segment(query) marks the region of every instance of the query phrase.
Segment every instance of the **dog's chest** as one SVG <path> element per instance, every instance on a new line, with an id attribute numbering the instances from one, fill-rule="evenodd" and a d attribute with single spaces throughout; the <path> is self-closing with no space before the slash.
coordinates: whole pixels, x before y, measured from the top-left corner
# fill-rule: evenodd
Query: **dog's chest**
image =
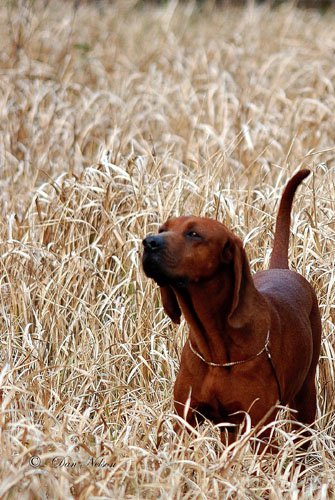
<path id="1" fill-rule="evenodd" d="M 236 386 L 233 376 L 230 369 L 224 370 L 210 369 L 198 387 L 192 395 L 197 402 L 198 411 L 206 418 L 216 423 L 223 422 L 226 418 L 228 422 L 240 423 L 244 416 L 239 415 L 232 415 L 243 410 L 243 394 L 240 387 Z"/>

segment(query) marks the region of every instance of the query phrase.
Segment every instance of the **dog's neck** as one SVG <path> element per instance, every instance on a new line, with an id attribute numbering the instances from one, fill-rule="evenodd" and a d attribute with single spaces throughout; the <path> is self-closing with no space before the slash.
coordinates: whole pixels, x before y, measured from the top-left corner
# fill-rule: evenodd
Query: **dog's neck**
<path id="1" fill-rule="evenodd" d="M 269 328 L 268 309 L 267 303 L 263 296 L 257 291 L 252 280 L 249 280 L 247 292 L 249 316 L 246 323 L 237 328 L 229 323 L 229 315 L 232 300 L 231 293 L 231 277 L 226 274 L 220 278 L 202 283 L 196 283 L 190 284 L 185 288 L 174 289 L 184 316 L 190 328 L 190 341 L 195 348 L 206 360 L 217 363 L 225 363 L 249 357 L 262 348 Z M 211 297 L 210 302 L 207 297 Z"/>

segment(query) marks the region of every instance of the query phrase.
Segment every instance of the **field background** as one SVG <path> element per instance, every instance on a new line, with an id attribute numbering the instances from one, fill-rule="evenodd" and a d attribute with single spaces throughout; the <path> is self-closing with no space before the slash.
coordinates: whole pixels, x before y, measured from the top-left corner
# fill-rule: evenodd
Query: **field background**
<path id="1" fill-rule="evenodd" d="M 35 0 L 0 3 L 0 212 L 0 323 L 0 498 L 106 498 L 173 499 L 238 498 L 329 498 L 335 495 L 334 355 L 335 134 L 335 12 L 304 11 L 287 4 L 271 10 L 267 5 L 219 8 L 209 1 L 200 10 L 195 3 L 147 3 L 132 1 L 79 3 Z M 301 166 L 314 171 L 299 189 L 293 209 L 290 263 L 312 282 L 318 294 L 323 322 L 322 353 L 318 375 L 319 412 L 308 452 L 299 451 L 281 413 L 273 428 L 283 444 L 278 456 L 255 456 L 248 445 L 254 434 L 250 429 L 228 450 L 219 443 L 217 430 L 209 423 L 182 438 L 175 435 L 172 389 L 187 328 L 173 326 L 162 310 L 156 286 L 144 277 L 140 264 L 141 240 L 170 215 L 190 213 L 219 218 L 243 239 L 253 271 L 268 266 L 278 200 L 287 179 Z"/>

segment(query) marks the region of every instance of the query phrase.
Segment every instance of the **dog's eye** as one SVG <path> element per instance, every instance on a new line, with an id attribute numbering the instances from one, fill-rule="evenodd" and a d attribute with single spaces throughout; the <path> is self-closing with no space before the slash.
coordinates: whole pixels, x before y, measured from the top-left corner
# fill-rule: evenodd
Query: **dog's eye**
<path id="1" fill-rule="evenodd" d="M 186 235 L 187 237 L 196 239 L 200 239 L 201 237 L 196 231 L 192 230 L 186 233 Z"/>

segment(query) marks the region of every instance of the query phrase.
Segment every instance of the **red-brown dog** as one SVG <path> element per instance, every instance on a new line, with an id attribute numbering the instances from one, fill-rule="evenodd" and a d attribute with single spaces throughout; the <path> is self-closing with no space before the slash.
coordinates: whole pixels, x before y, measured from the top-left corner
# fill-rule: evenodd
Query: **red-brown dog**
<path id="1" fill-rule="evenodd" d="M 278 213 L 270 270 L 259 272 L 252 278 L 246 254 L 241 241 L 218 221 L 199 217 L 182 217 L 170 219 L 160 227 L 159 234 L 147 236 L 144 240 L 143 268 L 147 276 L 154 279 L 160 287 L 164 309 L 174 323 L 179 323 L 182 311 L 190 328 L 188 340 L 183 348 L 180 370 L 174 386 L 175 411 L 193 425 L 205 417 L 216 423 L 240 424 L 246 411 L 250 414 L 252 425 L 256 425 L 267 415 L 267 421 L 272 420 L 271 410 L 279 402 L 296 410 L 295 418 L 305 424 L 310 424 L 315 420 L 316 402 L 315 373 L 320 351 L 321 323 L 316 295 L 310 284 L 300 275 L 288 269 L 288 253 L 290 214 L 294 194 L 301 181 L 309 174 L 309 170 L 301 170 L 290 180 L 283 194 Z M 229 442 L 235 439 L 234 427 L 228 427 Z M 185 406 L 189 397 L 189 409 L 186 415 Z"/>

